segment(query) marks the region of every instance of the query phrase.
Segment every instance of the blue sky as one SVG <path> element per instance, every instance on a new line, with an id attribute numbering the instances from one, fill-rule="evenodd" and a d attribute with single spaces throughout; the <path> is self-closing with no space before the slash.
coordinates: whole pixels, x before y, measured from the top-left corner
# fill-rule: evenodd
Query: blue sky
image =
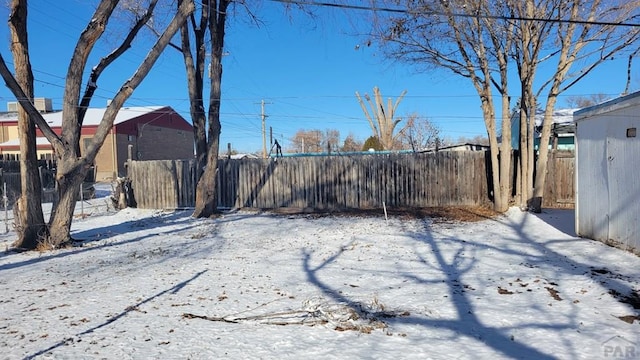
<path id="1" fill-rule="evenodd" d="M 480 112 L 478 97 L 468 81 L 443 70 L 417 74 L 416 68 L 385 60 L 374 46 L 366 47 L 366 39 L 356 34 L 363 29 L 366 13 L 353 11 L 347 13 L 331 9 L 314 8 L 315 18 L 295 12 L 286 14 L 281 3 L 262 2 L 255 12 L 264 23 L 259 26 L 253 24 L 244 16 L 231 19 L 227 31 L 223 76 L 222 123 L 221 148 L 230 142 L 233 148 L 242 152 L 260 151 L 262 147 L 260 101 L 266 101 L 267 128 L 272 127 L 274 136 L 286 148 L 292 146 L 291 139 L 298 129 L 338 129 L 343 140 L 350 132 L 363 141 L 370 133 L 369 126 L 355 97 L 355 91 L 371 94 L 373 86 L 379 86 L 384 97 L 396 98 L 403 90 L 409 91 L 397 110 L 399 116 L 416 113 L 427 117 L 441 129 L 443 135 L 453 140 L 487 134 Z M 53 98 L 54 108 L 60 108 L 68 62 L 80 32 L 90 18 L 94 1 L 70 0 L 31 0 L 29 7 L 29 29 L 32 63 L 36 80 L 35 87 L 36 96 Z M 189 105 L 181 53 L 169 48 L 165 52 L 147 78 L 126 104 L 132 106 L 169 105 L 189 120 Z M 102 75 L 92 107 L 104 107 L 126 78 L 130 77 L 151 44 L 153 38 L 148 35 L 138 41 L 133 49 Z M 624 88 L 626 77 L 626 61 L 615 61 L 599 68 L 564 96 L 603 93 L 615 98 Z M 110 40 L 122 35 L 117 18 L 110 25 L 108 34 L 95 50 L 88 63 L 88 69 L 116 45 Z M 3 45 L 0 50 L 6 61 L 11 62 L 8 27 L 4 25 L 0 29 Z M 6 102 L 16 100 L 5 86 L 0 91 L 0 109 L 5 110 Z M 9 10 L 2 6 L 0 14 L 6 25 Z M 638 80 L 632 82 L 637 89 Z"/>

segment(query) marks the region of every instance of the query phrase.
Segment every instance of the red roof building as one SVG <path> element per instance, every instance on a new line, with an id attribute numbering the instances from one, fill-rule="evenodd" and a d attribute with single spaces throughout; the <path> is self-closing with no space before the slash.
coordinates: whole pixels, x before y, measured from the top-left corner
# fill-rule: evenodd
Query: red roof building
<path id="1" fill-rule="evenodd" d="M 193 126 L 170 107 L 154 106 L 156 107 L 124 107 L 117 114 L 114 125 L 98 153 L 95 161 L 97 181 L 108 181 L 126 175 L 125 163 L 130 155 L 133 160 L 165 160 L 192 159 L 194 155 Z M 18 125 L 17 112 L 0 113 L 0 155 L 5 159 L 17 160 L 19 156 Z M 81 133 L 81 152 L 85 149 L 95 134 L 98 126 L 104 115 L 106 108 L 89 108 L 85 116 Z M 39 158 L 44 159 L 53 158 L 53 148 L 38 128 L 37 133 L 37 148 Z M 43 113 L 44 118 L 55 132 L 61 134 L 62 111 Z"/>

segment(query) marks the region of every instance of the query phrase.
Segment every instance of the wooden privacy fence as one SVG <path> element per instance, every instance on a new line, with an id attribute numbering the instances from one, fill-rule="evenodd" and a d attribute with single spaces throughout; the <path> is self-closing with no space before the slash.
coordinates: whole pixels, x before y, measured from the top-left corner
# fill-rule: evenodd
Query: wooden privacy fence
<path id="1" fill-rule="evenodd" d="M 173 209 L 194 206 L 196 179 L 196 164 L 195 160 L 156 160 L 154 161 L 128 161 L 127 166 L 128 176 L 131 181 L 136 206 L 140 208 L 159 209 Z"/>
<path id="2" fill-rule="evenodd" d="M 440 152 L 434 153 L 301 157 L 292 157 L 269 159 L 220 160 L 218 164 L 218 206 L 230 208 L 273 208 L 290 207 L 334 210 L 347 209 L 379 208 L 383 205 L 397 207 L 418 207 L 464 205 L 480 205 L 489 203 L 486 152 Z M 194 206 L 196 168 L 194 160 L 184 161 L 132 161 L 128 163 L 129 178 L 138 207 L 171 209 Z"/>
<path id="3" fill-rule="evenodd" d="M 545 183 L 545 190 L 543 196 L 543 207 L 552 208 L 574 208 L 575 204 L 575 189 L 574 185 L 575 181 L 575 152 L 571 151 L 550 151 L 548 161 Z"/>

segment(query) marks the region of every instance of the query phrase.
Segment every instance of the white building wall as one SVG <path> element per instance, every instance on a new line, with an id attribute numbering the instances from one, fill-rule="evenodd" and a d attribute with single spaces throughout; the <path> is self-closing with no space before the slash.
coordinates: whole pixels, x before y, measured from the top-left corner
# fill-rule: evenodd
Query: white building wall
<path id="1" fill-rule="evenodd" d="M 639 133 L 634 137 L 627 137 L 628 129 L 640 130 L 640 92 L 574 113 L 576 124 L 576 231 L 578 235 L 609 243 L 635 252 L 640 253 L 640 140 Z"/>

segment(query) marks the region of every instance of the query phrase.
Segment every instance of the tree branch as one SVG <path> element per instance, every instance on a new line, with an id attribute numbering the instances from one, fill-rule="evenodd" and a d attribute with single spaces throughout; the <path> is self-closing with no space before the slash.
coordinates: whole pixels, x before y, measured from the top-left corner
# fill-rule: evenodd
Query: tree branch
<path id="1" fill-rule="evenodd" d="M 8 87 L 22 107 L 29 115 L 52 145 L 55 151 L 63 151 L 63 146 L 60 137 L 55 133 L 44 119 L 42 115 L 35 107 L 28 98 L 8 68 L 2 55 L 0 53 L 0 73 L 7 87 Z"/>
<path id="2" fill-rule="evenodd" d="M 151 0 L 145 13 L 140 17 L 138 19 L 128 34 L 119 47 L 106 56 L 102 58 L 98 64 L 92 70 L 83 96 L 78 109 L 78 120 L 77 124 L 78 128 L 82 127 L 83 120 L 92 98 L 97 88 L 97 83 L 98 79 L 104 70 L 132 46 L 131 44 L 143 26 L 148 23 L 152 16 L 158 0 Z"/>

